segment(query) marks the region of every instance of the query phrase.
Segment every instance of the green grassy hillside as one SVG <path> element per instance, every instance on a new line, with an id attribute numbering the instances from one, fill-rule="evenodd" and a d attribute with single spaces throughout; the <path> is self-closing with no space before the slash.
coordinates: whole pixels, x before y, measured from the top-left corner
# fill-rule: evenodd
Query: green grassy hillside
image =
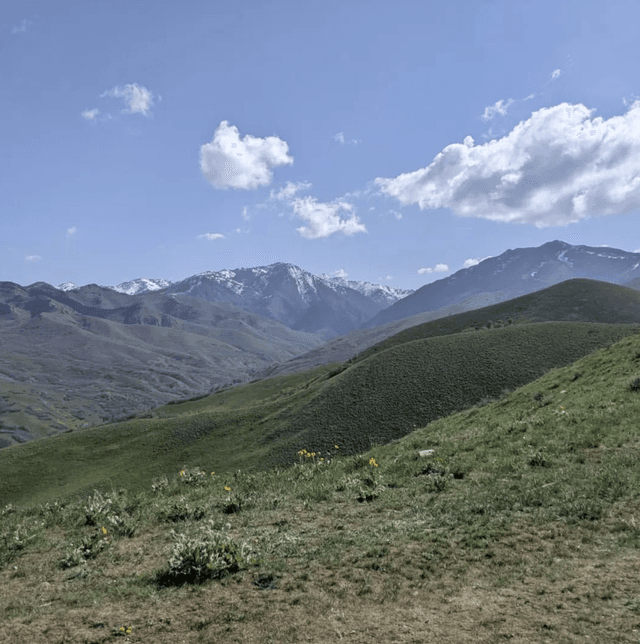
<path id="1" fill-rule="evenodd" d="M 445 335 L 485 328 L 489 324 L 494 326 L 549 321 L 572 321 L 617 324 L 632 324 L 640 322 L 640 293 L 629 287 L 587 279 L 572 279 L 539 291 L 490 306 L 441 318 L 411 327 L 392 336 L 361 352 L 354 360 L 363 360 L 375 353 L 399 344 L 425 338 Z"/>
<path id="2" fill-rule="evenodd" d="M 341 364 L 328 365 L 312 371 L 260 381 L 184 403 L 158 408 L 150 418 L 140 418 L 43 439 L 0 451 L 0 503 L 45 502 L 57 496 L 88 493 L 95 488 L 107 489 L 116 481 L 133 489 L 145 488 L 152 478 L 196 460 L 217 473 L 292 464 L 301 448 L 329 454 L 337 443 L 344 454 L 353 454 L 367 449 L 374 443 L 387 443 L 437 418 L 496 397 L 540 376 L 547 370 L 570 362 L 639 330 L 635 325 L 601 325 L 581 323 L 542 323 L 425 339 L 399 345 L 351 365 Z"/>
<path id="3" fill-rule="evenodd" d="M 497 397 L 539 377 L 551 368 L 567 365 L 601 347 L 612 343 L 631 333 L 640 333 L 639 325 L 608 325 L 562 322 L 546 322 L 416 340 L 397 344 L 355 363 L 330 380 L 306 406 L 293 415 L 287 409 L 281 416 L 289 419 L 286 434 L 287 442 L 270 461 L 274 463 L 288 464 L 298 445 L 310 446 L 314 451 L 328 453 L 336 442 L 350 454 L 370 449 L 372 443 L 388 443 L 433 420 Z"/>
<path id="4" fill-rule="evenodd" d="M 499 400 L 425 424 L 393 444 L 382 445 L 361 454 L 321 459 L 303 451 L 300 465 L 263 472 L 209 472 L 212 454 L 196 449 L 184 470 L 169 467 L 160 478 L 138 490 L 126 490 L 126 479 L 112 473 L 113 489 L 72 502 L 51 501 L 44 505 L 0 507 L 0 610 L 3 640 L 17 644 L 109 642 L 118 637 L 125 641 L 164 644 L 220 641 L 252 644 L 347 641 L 361 642 L 522 643 L 636 643 L 640 626 L 640 434 L 640 335 L 633 334 L 566 367 L 556 368 Z M 267 405 L 281 395 L 276 383 L 266 381 L 220 394 L 220 407 L 244 413 Z M 338 381 L 320 370 L 307 379 L 289 380 L 291 399 Z M 133 424 L 128 441 L 142 468 L 152 429 L 137 447 Z M 215 414 L 204 399 L 188 403 L 192 414 Z M 519 336 L 510 329 L 485 334 L 507 344 Z M 23 454 L 27 445 L 6 449 L 0 469 L 5 484 L 5 454 Z M 94 466 L 108 452 L 97 448 Z M 82 464 L 66 463 L 80 477 Z M 263 433 L 259 423 L 253 429 L 255 440 Z M 36 466 L 30 478 L 42 476 Z"/>

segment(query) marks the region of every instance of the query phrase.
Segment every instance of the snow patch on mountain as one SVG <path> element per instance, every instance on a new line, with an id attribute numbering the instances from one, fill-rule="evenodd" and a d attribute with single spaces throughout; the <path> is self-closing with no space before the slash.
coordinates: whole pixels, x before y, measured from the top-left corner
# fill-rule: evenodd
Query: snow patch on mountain
<path id="1" fill-rule="evenodd" d="M 324 280 L 330 287 L 339 286 L 355 290 L 385 306 L 389 306 L 399 300 L 413 293 L 413 289 L 402 289 L 379 284 L 361 281 L 350 280 L 340 277 L 331 277 L 326 274 L 321 274 L 320 278 Z"/>
<path id="2" fill-rule="evenodd" d="M 67 281 L 57 286 L 56 288 L 63 291 L 68 291 L 76 289 L 80 287 L 74 283 L 69 281 Z"/>
<path id="3" fill-rule="evenodd" d="M 130 295 L 135 295 L 160 290 L 166 288 L 172 284 L 172 282 L 164 279 L 151 279 L 143 277 L 130 281 L 121 283 L 115 286 L 104 287 L 118 292 Z"/>

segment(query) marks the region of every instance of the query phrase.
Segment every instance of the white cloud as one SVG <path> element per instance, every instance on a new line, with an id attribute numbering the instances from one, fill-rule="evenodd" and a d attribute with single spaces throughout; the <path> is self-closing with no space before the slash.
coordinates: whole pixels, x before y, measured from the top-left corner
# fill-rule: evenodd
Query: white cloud
<path id="1" fill-rule="evenodd" d="M 28 255 L 23 258 L 27 261 L 38 261 L 42 259 L 42 257 L 38 255 Z"/>
<path id="2" fill-rule="evenodd" d="M 316 199 L 311 197 L 297 198 L 292 202 L 294 214 L 308 223 L 310 225 L 297 228 L 298 232 L 304 237 L 310 239 L 324 238 L 338 232 L 349 235 L 361 232 L 367 232 L 365 225 L 361 223 L 354 212 L 355 208 L 352 204 L 341 200 L 337 200 L 331 203 L 318 203 Z M 352 215 L 348 218 L 341 219 L 339 213 L 343 209 Z"/>
<path id="3" fill-rule="evenodd" d="M 637 249 L 636 249 L 633 251 L 632 252 L 636 253 L 640 253 L 640 248 L 639 248 Z"/>
<path id="4" fill-rule="evenodd" d="M 66 232 L 69 237 L 74 235 L 77 231 L 77 227 L 76 226 L 72 226 L 72 227 L 67 228 Z"/>
<path id="5" fill-rule="evenodd" d="M 247 135 L 241 140 L 237 127 L 229 125 L 227 121 L 222 121 L 216 131 L 212 141 L 201 146 L 200 155 L 200 165 L 203 175 L 215 188 L 222 189 L 230 188 L 252 190 L 271 183 L 273 174 L 271 168 L 280 165 L 293 163 L 293 158 L 288 155 L 288 144 L 275 136 L 260 138 Z"/>
<path id="6" fill-rule="evenodd" d="M 146 88 L 135 83 L 122 86 L 116 86 L 100 95 L 101 98 L 107 96 L 115 98 L 123 98 L 124 102 L 127 107 L 124 111 L 130 113 L 139 113 L 149 117 L 150 110 L 154 103 L 153 98 L 153 94 Z"/>
<path id="7" fill-rule="evenodd" d="M 497 113 L 503 116 L 506 115 L 508 107 L 514 102 L 513 99 L 508 99 L 506 105 L 503 105 L 504 101 L 502 100 L 497 101 L 493 106 L 486 107 L 484 112 L 481 118 L 484 120 L 492 120 L 496 113 Z"/>
<path id="8" fill-rule="evenodd" d="M 26 19 L 22 19 L 18 25 L 16 25 L 12 26 L 11 32 L 12 34 L 16 34 L 25 33 L 26 31 L 28 26 L 33 23 Z"/>
<path id="9" fill-rule="evenodd" d="M 270 190 L 270 199 L 289 202 L 295 197 L 296 193 L 302 190 L 306 190 L 312 187 L 312 183 L 303 181 L 297 183 L 287 182 L 287 184 L 278 191 Z"/>
<path id="10" fill-rule="evenodd" d="M 492 257 L 493 256 L 488 256 L 480 259 L 470 258 L 464 261 L 463 268 L 468 268 L 476 265 L 488 258 Z"/>
<path id="11" fill-rule="evenodd" d="M 100 110 L 96 108 L 90 110 L 86 110 L 81 113 L 81 116 L 87 120 L 91 121 L 95 121 L 100 113 Z"/>
<path id="12" fill-rule="evenodd" d="M 449 266 L 443 263 L 439 263 L 435 267 L 421 268 L 417 270 L 418 274 L 427 274 L 443 272 L 449 272 Z"/>
<path id="13" fill-rule="evenodd" d="M 223 234 L 219 233 L 205 233 L 197 236 L 199 238 L 205 238 L 209 240 L 213 240 L 224 239 L 225 237 Z"/>
<path id="14" fill-rule="evenodd" d="M 350 144 L 358 144 L 359 142 L 358 140 L 354 139 L 347 141 L 346 140 L 343 132 L 340 132 L 332 136 L 333 139 L 338 142 L 343 146 L 346 142 Z"/>
<path id="15" fill-rule="evenodd" d="M 626 213 L 640 207 L 640 101 L 636 101 L 625 114 L 607 119 L 590 117 L 593 111 L 580 104 L 572 105 L 566 103 L 534 112 L 529 119 L 520 123 L 503 138 L 480 145 L 451 144 L 438 154 L 429 166 L 394 178 L 376 178 L 374 182 L 382 193 L 396 198 L 403 204 L 418 204 L 421 209 L 450 208 L 457 216 L 476 217 L 501 222 L 533 224 L 539 228 L 573 223 L 591 217 Z"/>
<path id="16" fill-rule="evenodd" d="M 551 79 L 554 80 L 558 78 L 561 74 L 563 72 L 559 69 L 557 69 L 553 71 L 551 75 Z"/>

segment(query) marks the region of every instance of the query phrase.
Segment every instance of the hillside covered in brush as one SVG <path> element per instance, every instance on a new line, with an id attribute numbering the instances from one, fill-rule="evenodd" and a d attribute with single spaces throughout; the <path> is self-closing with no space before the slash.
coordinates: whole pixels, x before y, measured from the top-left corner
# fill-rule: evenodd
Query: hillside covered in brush
<path id="1" fill-rule="evenodd" d="M 571 321 L 632 324 L 640 322 L 640 293 L 628 285 L 622 286 L 606 282 L 588 279 L 572 279 L 502 303 L 461 311 L 458 304 L 438 310 L 420 314 L 372 328 L 357 330 L 277 365 L 271 365 L 257 375 L 261 377 L 293 373 L 333 362 L 364 358 L 372 353 L 406 341 L 456 333 L 494 326 L 549 321 Z"/>
<path id="2" fill-rule="evenodd" d="M 637 419 L 640 413 L 640 335 L 635 333 L 566 367 L 556 369 L 492 403 L 474 407 L 418 427 L 398 440 L 349 457 L 338 443 L 324 456 L 302 447 L 292 468 L 219 470 L 220 454 L 200 442 L 193 451 L 176 451 L 154 481 L 135 480 L 107 456 L 124 442 L 127 468 L 144 470 L 154 434 L 129 424 L 127 433 L 110 426 L 115 441 L 78 460 L 78 433 L 10 448 L 0 453 L 0 490 L 14 480 L 25 487 L 22 495 L 12 492 L 17 504 L 0 501 L 0 607 L 3 637 L 14 644 L 95 643 L 118 639 L 158 643 L 217 641 L 296 643 L 351 639 L 365 644 L 382 641 L 492 644 L 498 641 L 635 643 L 640 609 L 639 450 Z M 222 413 L 275 406 L 340 377 L 319 369 L 305 380 L 299 375 L 271 379 L 212 396 Z M 54 495 L 65 490 L 62 469 L 46 494 L 37 484 L 45 461 L 20 459 L 45 443 L 66 468 L 87 482 L 87 472 L 99 467 L 110 481 L 75 498 Z M 232 446 L 250 464 L 252 446 L 265 434 L 257 413 Z M 178 405 L 174 428 L 213 408 L 211 398 Z M 520 329 L 508 328 L 476 335 L 507 337 Z M 147 419 L 156 432 L 166 437 L 166 427 Z M 378 361 L 412 342 L 374 356 Z M 98 436 L 107 439 L 107 428 L 97 428 Z"/>
<path id="3" fill-rule="evenodd" d="M 537 378 L 551 368 L 565 366 L 599 348 L 639 332 L 640 326 L 558 322 L 547 322 L 415 340 L 384 350 L 352 364 L 340 363 L 289 376 L 276 377 L 244 385 L 195 400 L 161 407 L 147 417 L 86 429 L 0 451 L 0 503 L 35 498 L 43 501 L 59 494 L 80 493 L 107 486 L 113 478 L 138 489 L 169 468 L 201 458 L 209 460 L 214 471 L 232 471 L 239 468 L 263 469 L 272 465 L 290 465 L 301 448 L 328 453 L 336 443 L 345 454 L 356 454 L 375 444 L 391 442 L 436 419 L 499 396 Z M 29 473 L 39 471 L 36 480 Z"/>

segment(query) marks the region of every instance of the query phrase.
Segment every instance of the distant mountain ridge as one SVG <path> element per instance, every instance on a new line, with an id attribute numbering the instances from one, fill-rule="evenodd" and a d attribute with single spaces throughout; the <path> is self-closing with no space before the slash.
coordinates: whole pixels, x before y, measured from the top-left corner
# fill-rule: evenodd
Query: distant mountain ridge
<path id="1" fill-rule="evenodd" d="M 269 265 L 249 268 L 226 269 L 219 271 L 205 271 L 178 281 L 159 279 L 139 278 L 113 286 L 101 287 L 129 295 L 141 295 L 162 290 L 168 294 L 185 294 L 214 302 L 230 302 L 241 308 L 278 321 L 293 329 L 318 334 L 327 339 L 348 333 L 381 310 L 412 293 L 412 290 L 324 275 L 314 275 L 293 264 L 280 262 Z M 59 286 L 60 290 L 77 292 L 89 286 L 79 287 L 70 281 Z"/>
<path id="2" fill-rule="evenodd" d="M 534 292 L 570 279 L 583 278 L 623 285 L 640 277 L 640 254 L 607 247 L 574 246 L 565 242 L 556 240 L 537 247 L 510 249 L 496 257 L 490 257 L 471 267 L 459 271 L 448 277 L 423 286 L 407 297 L 393 304 L 362 325 L 362 329 L 370 328 L 418 314 L 454 306 L 459 308 L 458 312 L 480 308 Z"/>

